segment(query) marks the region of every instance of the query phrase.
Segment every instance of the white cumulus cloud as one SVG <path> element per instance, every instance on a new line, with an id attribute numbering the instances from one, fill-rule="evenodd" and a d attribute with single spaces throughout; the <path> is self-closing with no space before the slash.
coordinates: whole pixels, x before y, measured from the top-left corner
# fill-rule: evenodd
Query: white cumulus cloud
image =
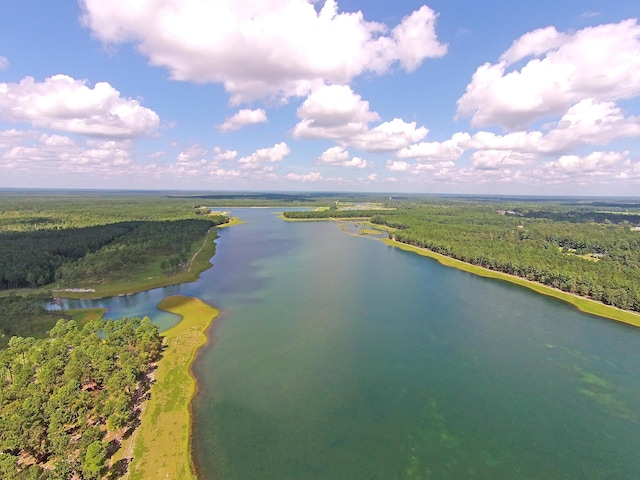
<path id="1" fill-rule="evenodd" d="M 640 136 L 640 116 L 633 116 L 625 117 L 621 109 L 612 102 L 596 102 L 592 97 L 581 101 L 574 105 L 555 123 L 551 125 L 551 129 L 546 133 L 534 130 L 513 132 L 503 135 L 498 135 L 491 132 L 481 131 L 463 143 L 464 147 L 485 150 L 512 150 L 529 153 L 539 153 L 543 154 L 564 153 L 583 146 L 605 145 L 621 138 L 631 138 Z"/>
<path id="2" fill-rule="evenodd" d="M 568 40 L 568 36 L 558 31 L 553 27 L 541 28 L 525 34 L 515 41 L 507 51 L 502 54 L 499 60 L 507 66 L 528 57 L 537 57 L 542 55 L 551 50 L 559 47 Z"/>
<path id="3" fill-rule="evenodd" d="M 236 158 L 238 154 L 238 152 L 234 150 L 224 150 L 220 147 L 215 147 L 213 150 L 214 157 L 213 158 L 214 162 L 219 162 L 228 160 L 232 160 Z"/>
<path id="4" fill-rule="evenodd" d="M 411 164 L 405 161 L 401 160 L 389 160 L 386 165 L 386 169 L 390 171 L 400 172 L 404 172 L 410 170 L 411 166 Z"/>
<path id="5" fill-rule="evenodd" d="M 387 152 L 399 150 L 421 140 L 427 135 L 428 131 L 424 126 L 418 127 L 416 122 L 407 122 L 398 118 L 394 118 L 393 120 L 379 124 L 375 127 L 348 140 L 348 142 L 357 148 L 371 152 Z"/>
<path id="6" fill-rule="evenodd" d="M 65 75 L 56 75 L 39 82 L 31 77 L 26 77 L 18 83 L 0 83 L 0 119 L 12 122 L 25 122 L 37 127 L 64 132 L 93 136 L 129 138 L 152 135 L 158 127 L 159 117 L 154 111 L 141 106 L 137 100 L 123 98 L 117 90 L 108 83 L 99 81 L 92 89 L 85 80 L 77 80 Z"/>
<path id="7" fill-rule="evenodd" d="M 397 158 L 414 158 L 420 161 L 454 161 L 459 159 L 464 153 L 464 144 L 469 141 L 471 137 L 468 133 L 458 132 L 449 139 L 443 142 L 423 142 L 411 145 L 400 150 L 397 154 Z"/>
<path id="8" fill-rule="evenodd" d="M 146 155 L 147 158 L 154 160 L 160 158 L 161 158 L 167 154 L 167 152 L 161 150 L 159 151 L 152 152 Z"/>
<path id="9" fill-rule="evenodd" d="M 324 179 L 319 172 L 311 172 L 307 174 L 297 174 L 292 172 L 285 175 L 285 179 L 291 181 L 312 182 L 316 182 Z"/>
<path id="10" fill-rule="evenodd" d="M 361 150 L 372 152 L 385 152 L 398 150 L 422 139 L 427 135 L 428 131 L 425 127 L 418 127 L 415 122 L 406 122 L 401 119 L 397 118 L 370 128 L 369 123 L 380 120 L 380 116 L 375 112 L 371 111 L 368 102 L 346 85 L 330 85 L 314 90 L 297 110 L 297 114 L 301 119 L 294 129 L 293 134 L 294 138 L 315 139 L 332 139 L 344 146 L 351 145 Z"/>
<path id="11" fill-rule="evenodd" d="M 360 169 L 367 167 L 367 161 L 361 158 L 357 157 L 350 158 L 350 153 L 340 146 L 336 146 L 328 149 L 319 156 L 318 162 L 331 165 L 335 165 L 347 167 L 354 167 Z"/>
<path id="12" fill-rule="evenodd" d="M 238 161 L 244 169 L 257 169 L 262 167 L 266 163 L 273 163 L 282 161 L 291 151 L 287 144 L 285 142 L 281 142 L 269 148 L 259 149 L 251 155 L 240 158 Z"/>
<path id="13" fill-rule="evenodd" d="M 379 115 L 375 112 L 370 111 L 369 102 L 365 101 L 348 86 L 344 85 L 330 85 L 320 87 L 312 92 L 297 110 L 297 115 L 303 120 L 295 126 L 293 133 L 294 138 L 304 138 L 311 139 L 316 138 L 342 140 L 350 138 L 356 135 L 367 131 L 369 122 L 379 120 Z"/>
<path id="14" fill-rule="evenodd" d="M 479 127 L 497 124 L 511 130 L 519 128 L 544 117 L 563 114 L 567 109 L 585 99 L 592 98 L 597 102 L 604 102 L 635 97 L 640 93 L 640 28 L 635 18 L 615 24 L 606 24 L 587 28 L 571 33 L 560 33 L 551 27 L 530 32 L 517 39 L 496 64 L 486 63 L 477 69 L 463 96 L 457 102 L 458 116 L 472 118 L 472 124 Z M 510 69 L 513 63 L 530 58 L 521 68 Z"/>
<path id="15" fill-rule="evenodd" d="M 255 124 L 268 122 L 265 110 L 259 108 L 254 110 L 248 109 L 242 109 L 230 117 L 226 118 L 224 123 L 215 127 L 221 132 L 227 132 L 239 129 L 245 126 Z"/>
<path id="16" fill-rule="evenodd" d="M 117 176 L 132 164 L 132 154 L 133 142 L 129 140 L 117 140 L 89 139 L 83 142 L 79 142 L 65 135 L 51 134 L 39 134 L 35 132 L 19 132 L 15 130 L 0 132 L 0 164 L 7 173 L 11 171 L 32 172 L 40 172 L 44 175 L 52 176 L 62 174 L 83 174 L 99 178 L 107 176 Z"/>
<path id="17" fill-rule="evenodd" d="M 520 153 L 521 152 L 498 150 L 483 150 L 474 152 L 471 158 L 471 166 L 476 169 L 481 170 L 495 170 L 507 167 L 513 167 L 526 165 L 532 162 L 535 158 L 532 154 Z"/>
<path id="18" fill-rule="evenodd" d="M 628 167 L 631 163 L 628 158 L 629 152 L 610 152 L 596 151 L 585 156 L 571 155 L 565 155 L 552 162 L 548 162 L 545 166 L 545 168 L 557 174 L 561 173 L 580 176 L 587 175 L 594 175 L 599 176 L 613 171 L 617 171 L 622 167 Z"/>
<path id="19" fill-rule="evenodd" d="M 625 117 L 621 109 L 612 102 L 597 102 L 592 97 L 579 102 L 571 107 L 563 116 L 552 131 L 545 137 L 545 147 L 547 151 L 560 151 L 578 147 L 582 145 L 605 145 L 619 138 L 630 138 L 640 136 L 640 116 Z"/>
<path id="20" fill-rule="evenodd" d="M 192 1 L 172 0 L 138 0 L 134 3 L 124 0 L 81 0 L 83 23 L 102 41 L 109 44 L 132 42 L 142 54 L 148 57 L 151 64 L 168 68 L 173 79 L 178 80 L 221 83 L 232 96 L 232 104 L 272 96 L 282 97 L 306 95 L 310 88 L 326 82 L 343 84 L 366 72 L 382 74 L 397 63 L 408 72 L 415 70 L 426 58 L 444 56 L 448 47 L 438 41 L 435 26 L 437 15 L 431 8 L 424 6 L 406 16 L 392 29 L 381 23 L 365 21 L 362 12 L 339 12 L 336 0 L 326 0 L 316 12 L 316 5 L 306 0 L 275 0 L 265 1 L 243 0 Z"/>
<path id="21" fill-rule="evenodd" d="M 9 67 L 10 63 L 8 59 L 9 58 L 3 57 L 5 56 L 0 56 L 0 70 L 3 70 Z"/>
<path id="22" fill-rule="evenodd" d="M 208 170 L 209 175 L 217 179 L 236 178 L 241 177 L 241 172 L 237 170 L 229 169 L 217 168 L 213 167 Z"/>
<path id="23" fill-rule="evenodd" d="M 206 163 L 206 161 L 203 157 L 209 152 L 199 144 L 194 144 L 179 153 L 177 159 L 178 163 L 190 164 L 199 163 Z"/>

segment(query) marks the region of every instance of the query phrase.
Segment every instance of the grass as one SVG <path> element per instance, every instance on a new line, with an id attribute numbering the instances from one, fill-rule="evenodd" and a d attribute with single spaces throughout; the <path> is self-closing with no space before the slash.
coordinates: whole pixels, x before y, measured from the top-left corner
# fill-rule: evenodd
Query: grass
<path id="1" fill-rule="evenodd" d="M 106 308 L 87 308 L 85 309 L 75 309 L 65 310 L 65 314 L 77 323 L 78 327 L 82 328 L 86 324 L 94 320 L 98 320 L 103 317 L 107 310 Z M 50 326 L 49 330 L 54 326 L 58 319 Z M 56 316 L 60 319 L 60 313 Z"/>
<path id="2" fill-rule="evenodd" d="M 155 382 L 151 388 L 151 396 L 142 414 L 140 426 L 121 448 L 114 460 L 127 456 L 125 452 L 132 452 L 133 459 L 129 469 L 129 479 L 169 479 L 176 480 L 196 478 L 191 458 L 191 415 L 190 408 L 191 400 L 196 390 L 196 383 L 190 368 L 198 350 L 207 340 L 205 332 L 218 314 L 217 310 L 196 298 L 180 296 L 172 296 L 164 299 L 157 307 L 182 316 L 181 321 L 163 334 L 166 347 L 155 374 Z"/>
<path id="3" fill-rule="evenodd" d="M 31 320 L 23 320 L 21 330 L 16 334 L 23 337 L 32 337 L 37 339 L 48 338 L 49 332 L 62 317 L 62 312 L 57 311 L 53 312 L 46 312 L 39 314 L 35 314 Z M 103 308 L 91 308 L 89 309 L 75 309 L 65 310 L 66 317 L 75 321 L 80 329 L 86 324 L 94 320 L 101 319 L 107 309 Z M 4 335 L 0 335 L 0 349 L 5 348 L 9 340 L 9 336 Z"/>
<path id="4" fill-rule="evenodd" d="M 42 293 L 43 289 L 41 288 L 20 288 L 18 289 L 9 289 L 0 291 L 0 298 L 7 297 L 13 295 L 23 295 L 23 296 Z"/>
<path id="5" fill-rule="evenodd" d="M 427 249 L 412 246 L 388 239 L 381 239 L 388 245 L 435 259 L 443 265 L 460 269 L 483 277 L 499 279 L 520 285 L 545 295 L 560 299 L 569 303 L 584 312 L 635 326 L 640 328 L 640 315 L 597 302 L 593 300 L 561 291 L 536 282 L 470 264 L 433 252 Z"/>

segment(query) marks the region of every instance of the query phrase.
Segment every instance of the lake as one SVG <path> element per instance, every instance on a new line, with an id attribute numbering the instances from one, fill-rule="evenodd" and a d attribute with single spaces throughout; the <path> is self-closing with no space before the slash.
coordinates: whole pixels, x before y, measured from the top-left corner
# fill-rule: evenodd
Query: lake
<path id="1" fill-rule="evenodd" d="M 567 304 L 502 281 L 486 279 L 443 266 L 433 260 L 391 247 L 374 239 L 344 234 L 336 222 L 284 222 L 270 209 L 230 209 L 248 223 L 221 230 L 213 266 L 197 282 L 96 302 L 69 302 L 69 306 L 107 305 L 110 317 L 150 315 L 165 328 L 177 319 L 169 314 L 158 315 L 155 305 L 167 294 L 195 295 L 222 310 L 210 333 L 211 343 L 203 349 L 193 368 L 201 388 L 194 400 L 193 450 L 196 466 L 202 480 L 477 479 L 636 479 L 640 477 L 640 329 L 581 313 Z"/>

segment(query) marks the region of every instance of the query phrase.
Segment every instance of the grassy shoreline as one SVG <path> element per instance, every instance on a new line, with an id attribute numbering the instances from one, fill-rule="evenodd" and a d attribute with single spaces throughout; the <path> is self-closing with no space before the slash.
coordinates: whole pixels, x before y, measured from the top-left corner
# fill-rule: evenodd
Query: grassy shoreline
<path id="1" fill-rule="evenodd" d="M 197 389 L 197 385 L 191 367 L 199 349 L 207 342 L 206 331 L 218 315 L 219 311 L 196 298 L 177 295 L 167 297 L 160 302 L 158 308 L 182 316 L 178 324 L 163 333 L 166 348 L 155 372 L 150 398 L 144 408 L 141 418 L 141 424 L 131 437 L 122 446 L 116 460 L 124 458 L 130 455 L 132 459 L 127 477 L 131 480 L 157 478 L 168 478 L 175 480 L 197 478 L 191 456 L 191 432 L 192 424 L 191 401 Z"/>
<path id="2" fill-rule="evenodd" d="M 585 297 L 570 293 L 516 276 L 474 265 L 437 253 L 427 249 L 414 246 L 386 238 L 372 238 L 380 240 L 388 245 L 435 259 L 443 265 L 459 269 L 480 276 L 502 280 L 528 288 L 536 292 L 562 300 L 572 305 L 581 311 L 636 327 L 640 327 L 640 315 L 626 310 L 619 309 Z M 282 219 L 286 221 L 335 221 L 339 222 L 352 221 L 358 221 L 371 226 L 375 230 L 393 232 L 393 228 L 370 223 L 366 219 L 348 218 L 289 219 L 281 215 Z M 358 235 L 348 232 L 343 226 L 342 231 L 348 234 L 356 236 L 370 236 L 366 234 Z"/>
<path id="3" fill-rule="evenodd" d="M 581 296 L 569 293 L 535 282 L 519 277 L 477 266 L 425 249 L 389 239 L 378 239 L 390 246 L 431 258 L 446 266 L 456 268 L 480 276 L 497 279 L 520 285 L 530 289 L 538 293 L 560 299 L 572 305 L 583 312 L 630 325 L 640 328 L 640 315 L 595 301 Z"/>
<path id="4" fill-rule="evenodd" d="M 370 237 L 376 240 L 382 241 L 387 245 L 435 259 L 443 265 L 465 271 L 477 275 L 509 282 L 525 287 L 538 293 L 556 298 L 566 302 L 583 312 L 619 322 L 636 327 L 640 327 L 640 314 L 621 309 L 584 297 L 570 293 L 516 276 L 504 273 L 467 263 L 432 251 L 386 238 Z M 303 221 L 323 221 L 328 220 L 341 222 L 354 220 L 369 225 L 375 230 L 391 232 L 393 228 L 387 227 L 356 219 L 344 219 L 331 218 L 327 219 L 303 219 Z M 369 236 L 369 235 L 357 235 L 347 231 L 345 227 L 341 227 L 342 232 L 355 236 Z M 297 220 L 285 219 L 293 222 Z"/>

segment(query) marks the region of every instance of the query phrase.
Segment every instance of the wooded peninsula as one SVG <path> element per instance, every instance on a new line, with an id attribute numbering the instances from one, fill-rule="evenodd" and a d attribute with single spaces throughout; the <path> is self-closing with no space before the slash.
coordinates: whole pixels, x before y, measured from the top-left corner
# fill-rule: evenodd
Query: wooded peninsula
<path id="1" fill-rule="evenodd" d="M 120 446 L 138 427 L 143 404 L 148 397 L 156 362 L 173 354 L 170 347 L 163 355 L 165 338 L 148 318 L 103 319 L 104 309 L 63 311 L 56 306 L 60 297 L 91 297 L 123 294 L 197 279 L 199 273 L 211 266 L 209 260 L 215 253 L 216 226 L 229 223 L 229 218 L 186 199 L 169 198 L 165 195 L 122 193 L 115 194 L 31 192 L 27 194 L 0 194 L 0 313 L 0 478 L 25 479 L 77 479 L 118 478 L 128 471 L 130 458 L 119 452 Z M 184 386 L 165 382 L 161 389 L 169 387 L 184 391 Z M 185 397 L 177 404 L 188 411 L 190 399 Z M 210 324 L 211 316 L 197 320 Z M 195 351 L 197 345 L 184 347 Z"/>

